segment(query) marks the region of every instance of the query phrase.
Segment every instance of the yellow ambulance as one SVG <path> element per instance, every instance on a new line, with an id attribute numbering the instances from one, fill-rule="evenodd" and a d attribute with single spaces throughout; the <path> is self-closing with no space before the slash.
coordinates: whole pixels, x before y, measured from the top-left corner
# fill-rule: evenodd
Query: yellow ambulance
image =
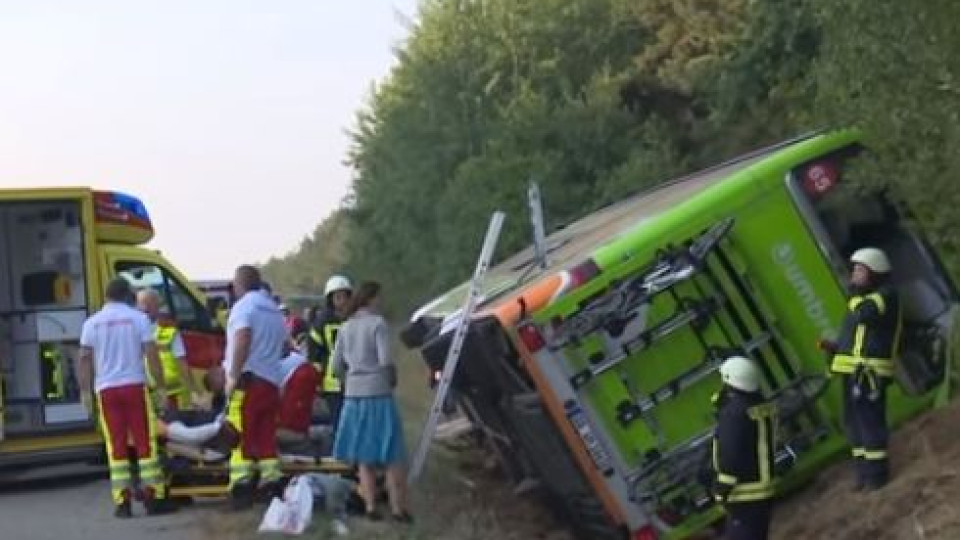
<path id="1" fill-rule="evenodd" d="M 104 452 L 98 428 L 81 401 L 76 372 L 81 324 L 102 303 L 105 284 L 116 275 L 125 276 L 135 288 L 151 287 L 157 290 L 183 334 L 191 367 L 198 373 L 222 359 L 224 336 L 219 322 L 209 311 L 204 296 L 159 252 L 143 247 L 155 234 L 144 202 L 127 194 L 78 188 L 0 189 L 0 473 L 22 471 L 34 466 L 65 462 L 99 460 Z"/>

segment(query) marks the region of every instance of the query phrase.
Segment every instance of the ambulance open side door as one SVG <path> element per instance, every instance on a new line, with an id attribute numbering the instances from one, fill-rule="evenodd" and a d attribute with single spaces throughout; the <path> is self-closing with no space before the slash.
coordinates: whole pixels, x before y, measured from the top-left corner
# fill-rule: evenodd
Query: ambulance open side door
<path id="1" fill-rule="evenodd" d="M 196 382 L 200 383 L 206 370 L 222 361 L 225 340 L 225 336 L 220 324 L 201 299 L 202 295 L 194 289 L 192 283 L 157 252 L 133 246 L 109 245 L 103 248 L 102 273 L 107 276 L 121 276 L 127 279 L 135 290 L 151 288 L 158 292 L 161 298 L 161 309 L 176 322 L 187 351 L 187 361 Z"/>

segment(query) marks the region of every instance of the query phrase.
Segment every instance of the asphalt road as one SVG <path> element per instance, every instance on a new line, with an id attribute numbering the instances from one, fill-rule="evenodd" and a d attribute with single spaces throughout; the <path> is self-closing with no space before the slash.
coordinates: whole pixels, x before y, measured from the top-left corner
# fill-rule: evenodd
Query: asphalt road
<path id="1" fill-rule="evenodd" d="M 102 471 L 72 467 L 44 470 L 45 478 L 0 478 L 0 540 L 186 540 L 234 537 L 228 531 L 238 529 L 236 521 L 243 520 L 243 529 L 256 528 L 255 516 L 240 516 L 226 512 L 224 503 L 215 501 L 200 502 L 168 516 L 145 516 L 141 505 L 134 505 L 134 519 L 122 520 L 114 518 L 109 492 L 109 484 Z M 228 522 L 231 526 L 221 527 Z"/>

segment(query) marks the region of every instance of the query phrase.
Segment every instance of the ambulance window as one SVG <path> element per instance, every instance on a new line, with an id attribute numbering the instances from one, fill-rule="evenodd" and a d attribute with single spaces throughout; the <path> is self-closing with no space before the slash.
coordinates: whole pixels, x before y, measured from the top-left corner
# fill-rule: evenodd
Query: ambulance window
<path id="1" fill-rule="evenodd" d="M 116 266 L 117 274 L 124 277 L 130 282 L 134 289 L 151 288 L 157 291 L 161 297 L 161 309 L 165 311 L 176 320 L 178 327 L 182 329 L 205 331 L 213 329 L 211 319 L 201 304 L 189 293 L 187 289 L 163 268 L 152 263 L 130 262 L 119 262 Z"/>

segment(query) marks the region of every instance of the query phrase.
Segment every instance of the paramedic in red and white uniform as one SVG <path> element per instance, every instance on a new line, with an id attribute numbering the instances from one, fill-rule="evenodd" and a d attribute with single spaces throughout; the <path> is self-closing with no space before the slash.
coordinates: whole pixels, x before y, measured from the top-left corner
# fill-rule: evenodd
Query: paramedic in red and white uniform
<path id="1" fill-rule="evenodd" d="M 146 315 L 133 307 L 134 296 L 129 283 L 124 278 L 116 278 L 109 283 L 105 292 L 106 302 L 102 309 L 85 321 L 82 327 L 79 375 L 85 401 L 92 410 L 89 397 L 92 378 L 99 403 L 99 417 L 106 445 L 112 494 L 116 518 L 132 517 L 131 499 L 134 494 L 143 502 L 148 514 L 166 513 L 176 509 L 166 497 L 158 455 L 155 414 L 145 382 L 144 358 L 146 358 L 160 394 L 165 396 L 165 387 L 152 325 Z M 140 486 L 135 486 L 131 464 L 132 455 L 136 460 Z M 132 443 L 134 454 L 128 454 L 128 440 Z"/>
<path id="2" fill-rule="evenodd" d="M 317 395 L 317 386 L 319 382 L 319 375 L 303 354 L 294 350 L 281 361 L 281 369 L 283 373 L 281 388 L 281 402 L 278 420 L 278 428 L 288 430 L 299 435 L 307 435 L 310 427 L 312 414 L 313 404 Z"/>
<path id="3" fill-rule="evenodd" d="M 279 491 L 282 474 L 276 448 L 277 417 L 280 405 L 279 389 L 281 381 L 280 363 L 288 337 L 282 314 L 277 304 L 263 290 L 263 283 L 258 269 L 249 265 L 242 265 L 235 271 L 234 288 L 239 297 L 229 314 L 227 325 L 227 348 L 223 366 L 226 376 L 227 418 L 241 433 L 241 448 L 231 453 L 229 488 L 234 509 L 243 509 L 252 506 L 256 488 L 255 479 L 258 471 L 260 487 L 273 492 Z"/>

